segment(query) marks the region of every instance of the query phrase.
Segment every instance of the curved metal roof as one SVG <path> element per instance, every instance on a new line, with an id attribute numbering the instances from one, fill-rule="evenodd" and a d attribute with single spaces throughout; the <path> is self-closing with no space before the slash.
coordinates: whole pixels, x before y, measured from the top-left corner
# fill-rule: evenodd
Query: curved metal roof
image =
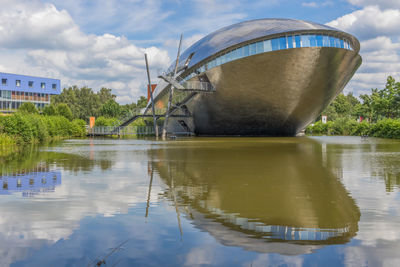
<path id="1" fill-rule="evenodd" d="M 355 37 L 351 35 L 331 27 L 324 25 L 300 20 L 288 19 L 277 19 L 261 19 L 246 21 L 231 25 L 220 29 L 204 37 L 185 50 L 180 59 L 181 64 L 183 64 L 189 55 L 194 52 L 194 54 L 189 64 L 189 68 L 203 60 L 223 50 L 232 46 L 252 40 L 263 38 L 270 35 L 278 35 L 283 33 L 296 32 L 329 32 L 347 38 L 352 44 L 355 51 L 358 52 L 359 48 L 359 42 Z"/>

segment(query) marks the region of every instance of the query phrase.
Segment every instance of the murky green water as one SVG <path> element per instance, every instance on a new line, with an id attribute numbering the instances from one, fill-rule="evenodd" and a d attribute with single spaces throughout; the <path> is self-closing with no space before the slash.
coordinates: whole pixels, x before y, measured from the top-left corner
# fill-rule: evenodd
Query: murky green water
<path id="1" fill-rule="evenodd" d="M 400 266 L 400 141 L 373 139 L 364 140 L 357 137 L 320 137 L 316 138 L 203 138 L 179 139 L 165 142 L 150 140 L 72 140 L 14 155 L 1 163 L 0 186 L 0 266 L 112 266 L 190 266 L 203 265 L 226 266 L 303 266 L 314 265 L 341 266 Z"/>

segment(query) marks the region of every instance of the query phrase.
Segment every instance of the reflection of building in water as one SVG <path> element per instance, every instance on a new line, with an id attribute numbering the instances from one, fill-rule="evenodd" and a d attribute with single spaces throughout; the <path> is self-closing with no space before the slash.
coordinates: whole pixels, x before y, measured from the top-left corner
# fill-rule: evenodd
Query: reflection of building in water
<path id="1" fill-rule="evenodd" d="M 40 192 L 50 192 L 54 191 L 55 187 L 61 184 L 61 171 L 50 171 L 48 167 L 43 165 L 39 165 L 35 168 L 30 170 L 22 170 L 20 173 L 4 174 L 0 177 L 0 194 L 8 194 L 12 192 L 23 192 L 23 196 L 31 196 L 36 194 Z"/>
<path id="2" fill-rule="evenodd" d="M 199 202 L 200 207 L 207 210 L 206 212 L 215 216 L 216 220 L 225 222 L 225 223 L 237 226 L 242 230 L 247 231 L 252 231 L 257 234 L 269 234 L 263 238 L 291 241 L 322 241 L 330 239 L 330 238 L 346 236 L 350 230 L 348 227 L 333 229 L 308 228 L 279 225 L 267 225 L 262 222 L 254 221 L 248 218 L 240 217 L 239 214 L 231 213 L 225 213 L 224 211 L 217 208 L 208 207 L 204 201 Z"/>
<path id="3" fill-rule="evenodd" d="M 261 252 L 273 252 L 285 254 L 307 253 L 319 245 L 330 244 L 340 244 L 348 242 L 357 232 L 360 215 L 358 207 L 335 175 L 323 166 L 323 162 L 320 144 L 308 139 L 289 139 L 280 144 L 273 140 L 264 142 L 244 140 L 226 143 L 222 140 L 208 143 L 197 142 L 177 143 L 166 148 L 151 151 L 154 162 L 154 167 L 168 186 L 163 196 L 171 200 L 175 198 L 183 213 L 186 213 L 194 225 L 200 229 L 208 232 L 225 245 L 240 246 L 246 249 Z"/>

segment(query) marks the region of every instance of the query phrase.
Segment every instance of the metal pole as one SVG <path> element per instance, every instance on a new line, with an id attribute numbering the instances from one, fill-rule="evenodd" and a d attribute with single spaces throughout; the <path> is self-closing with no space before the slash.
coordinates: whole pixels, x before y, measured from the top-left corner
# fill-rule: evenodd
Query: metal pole
<path id="1" fill-rule="evenodd" d="M 150 166 L 150 164 L 147 165 L 152 167 L 150 167 L 150 182 L 149 184 L 148 195 L 146 209 L 145 217 L 147 218 L 149 213 L 150 200 L 152 184 L 153 180 L 153 161 Z"/>
<path id="2" fill-rule="evenodd" d="M 169 94 L 169 99 L 166 112 L 165 117 L 163 128 L 162 137 L 164 140 L 166 137 L 167 132 L 166 128 L 168 124 L 169 114 L 170 109 L 171 107 L 174 90 L 174 88 L 171 84 L 171 86 Z M 181 46 L 183 36 L 181 33 L 180 40 L 177 55 L 176 61 L 173 78 L 175 79 L 179 62 L 179 58 L 180 54 Z"/>
<path id="3" fill-rule="evenodd" d="M 156 119 L 154 103 L 152 89 L 150 76 L 148 64 L 147 55 L 145 52 L 145 57 L 146 67 L 148 79 L 149 88 L 151 101 L 152 105 L 153 121 L 155 132 L 156 138 L 158 138 L 158 129 Z"/>

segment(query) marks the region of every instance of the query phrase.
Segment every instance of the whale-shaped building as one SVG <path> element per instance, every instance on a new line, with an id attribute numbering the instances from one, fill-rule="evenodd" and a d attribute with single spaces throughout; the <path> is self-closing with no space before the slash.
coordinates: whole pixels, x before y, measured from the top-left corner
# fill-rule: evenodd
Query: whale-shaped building
<path id="1" fill-rule="evenodd" d="M 362 62 L 359 54 L 360 46 L 359 41 L 352 35 L 325 25 L 305 21 L 289 19 L 258 19 L 239 23 L 220 29 L 206 36 L 188 48 L 180 57 L 179 76 L 173 79 L 183 85 L 195 82 L 206 84 L 206 90 L 175 90 L 173 97 L 171 113 L 178 116 L 171 117 L 167 128 L 169 132 L 190 131 L 200 135 L 251 135 L 274 136 L 291 136 L 295 135 L 313 121 L 346 85 Z M 170 83 L 166 80 L 160 79 L 153 94 L 156 108 L 166 108 L 168 103 Z M 164 74 L 173 76 L 174 64 Z M 147 109 L 150 113 L 151 101 Z M 189 115 L 180 117 L 179 113 Z"/>

